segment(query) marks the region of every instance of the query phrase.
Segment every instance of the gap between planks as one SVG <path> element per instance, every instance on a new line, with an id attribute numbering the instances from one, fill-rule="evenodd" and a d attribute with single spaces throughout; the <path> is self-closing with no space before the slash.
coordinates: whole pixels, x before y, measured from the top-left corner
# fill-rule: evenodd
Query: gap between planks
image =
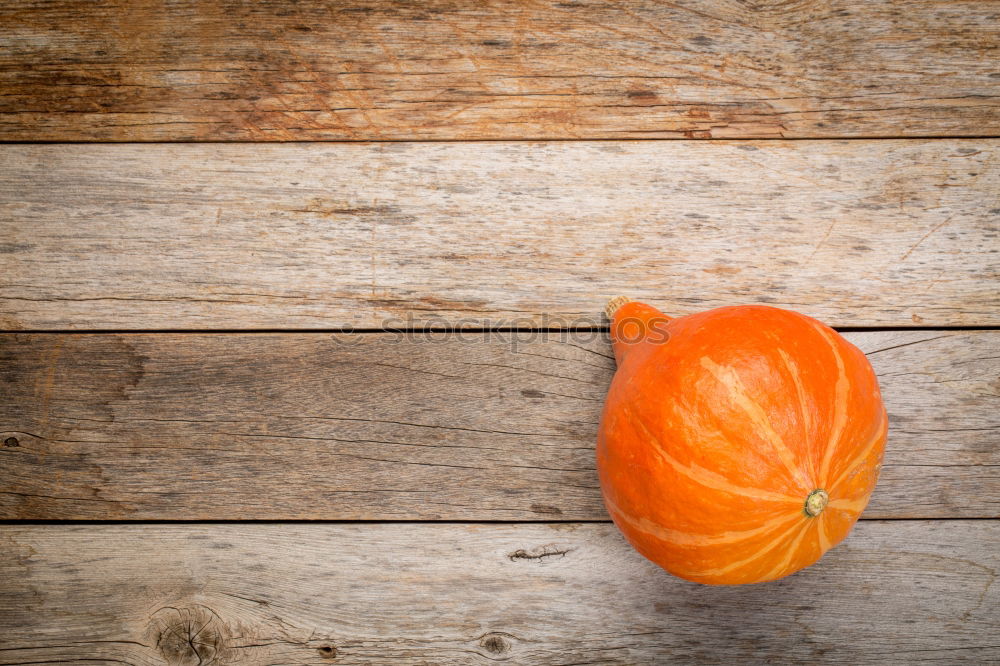
<path id="1" fill-rule="evenodd" d="M 285 328 L 263 329 L 66 329 L 62 330 L 44 329 L 0 329 L 0 335 L 13 334 L 52 335 L 173 335 L 256 335 L 279 334 L 344 334 L 375 335 L 397 332 L 392 330 L 373 328 L 355 329 L 351 328 L 307 329 Z M 468 334 L 503 333 L 609 333 L 609 327 L 542 328 L 475 328 L 447 329 L 426 327 L 400 330 L 400 334 L 418 334 L 461 331 Z M 836 326 L 830 327 L 840 333 L 863 332 L 949 332 L 972 331 L 1000 331 L 1000 325 L 955 325 L 930 327 L 924 326 Z"/>
<path id="2" fill-rule="evenodd" d="M 413 519 L 369 520 L 287 519 L 252 519 L 202 519 L 198 520 L 176 519 L 106 520 L 96 519 L 85 520 L 75 519 L 0 519 L 0 526 L 52 526 L 155 525 L 366 525 L 471 525 L 494 526 L 539 525 L 612 525 L 613 521 L 609 519 L 523 520 L 451 519 Z M 858 521 L 898 522 L 902 523 L 925 522 L 965 521 L 999 522 L 999 517 L 941 517 L 919 518 L 897 517 L 867 517 L 862 515 Z"/>
<path id="3" fill-rule="evenodd" d="M 648 142 L 683 142 L 693 140 L 685 137 L 646 137 L 635 139 L 626 139 L 610 137 L 576 138 L 535 136 L 511 138 L 433 139 L 386 139 L 382 138 L 364 139 L 297 140 L 285 141 L 235 140 L 230 141 L 158 140 L 8 140 L 0 139 L 0 145 L 118 145 L 148 146 L 153 145 L 244 145 L 253 146 L 283 144 L 320 144 L 329 145 L 346 144 L 432 144 L 519 143 L 523 142 L 540 143 L 582 143 L 639 141 Z M 1000 139 L 1000 134 L 925 135 L 910 137 L 903 135 L 841 136 L 831 134 L 825 135 L 794 137 L 716 137 L 697 139 L 699 143 L 710 144 L 714 142 L 730 144 L 749 143 L 829 141 L 846 142 L 870 142 L 904 140 L 924 140 L 929 141 L 952 140 L 989 140 Z"/>

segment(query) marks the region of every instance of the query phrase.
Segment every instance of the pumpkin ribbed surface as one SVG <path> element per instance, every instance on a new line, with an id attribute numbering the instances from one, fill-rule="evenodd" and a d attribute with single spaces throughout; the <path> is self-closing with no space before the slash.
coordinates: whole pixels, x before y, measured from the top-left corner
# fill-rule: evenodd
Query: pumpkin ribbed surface
<path id="1" fill-rule="evenodd" d="M 887 434 L 887 419 L 874 372 L 863 353 L 821 322 L 794 312 L 766 306 L 726 307 L 671 320 L 648 305 L 628 302 L 613 312 L 612 333 L 619 366 L 609 391 L 599 429 L 597 463 L 608 513 L 626 537 L 642 554 L 677 576 L 708 584 L 736 584 L 775 580 L 812 564 L 846 536 L 868 502 L 875 485 Z"/>

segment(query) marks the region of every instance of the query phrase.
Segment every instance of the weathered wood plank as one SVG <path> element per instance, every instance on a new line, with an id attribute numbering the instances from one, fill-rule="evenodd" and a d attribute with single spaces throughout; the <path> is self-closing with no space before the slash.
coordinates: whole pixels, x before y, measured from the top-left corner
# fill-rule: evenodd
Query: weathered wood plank
<path id="1" fill-rule="evenodd" d="M 858 142 L 616 142 L 254 145 L 21 145 L 0 147 L 0 235 L 6 255 L 0 281 L 0 328 L 15 329 L 381 328 L 389 320 L 419 324 L 441 322 L 518 326 L 593 322 L 609 297 L 621 293 L 652 302 L 674 316 L 726 304 L 761 302 L 792 307 L 840 326 L 1000 325 L 1000 244 L 996 220 L 1000 209 L 1000 140 Z"/>
<path id="2" fill-rule="evenodd" d="M 393 524 L 367 525 L 181 525 L 3 526 L 0 547 L 0 663 L 122 662 L 136 665 L 213 663 L 294 664 L 451 663 L 588 664 L 654 664 L 678 659 L 701 663 L 911 663 L 928 660 L 990 662 L 1000 659 L 1000 586 L 996 585 L 1000 521 L 866 521 L 816 565 L 779 582 L 747 587 L 707 587 L 673 578 L 632 551 L 610 524 L 489 525 Z"/>
<path id="3" fill-rule="evenodd" d="M 724 0 L 618 3 L 539 1 L 471 3 L 370 0 L 343 2 L 272 0 L 250 3 L 41 1 L 0 4 L 0 89 L 0 139 L 66 141 L 415 139 L 920 136 L 1000 134 L 1000 81 L 997 76 L 998 12 L 993 2 L 917 0 L 869 2 L 859 0 L 735 3 Z"/>
<path id="4" fill-rule="evenodd" d="M 517 347 L 467 331 L 465 341 L 434 335 L 404 342 L 389 334 L 159 334 L 97 335 L 5 334 L 0 339 L 0 441 L 15 438 L 0 450 L 0 517 L 12 519 L 297 519 L 606 520 L 596 477 L 594 451 L 597 422 L 614 363 L 601 336 L 528 341 L 523 331 Z M 1000 409 L 1000 331 L 848 333 L 869 354 L 879 375 L 890 415 L 890 435 L 882 476 L 866 518 L 1000 517 Z"/>

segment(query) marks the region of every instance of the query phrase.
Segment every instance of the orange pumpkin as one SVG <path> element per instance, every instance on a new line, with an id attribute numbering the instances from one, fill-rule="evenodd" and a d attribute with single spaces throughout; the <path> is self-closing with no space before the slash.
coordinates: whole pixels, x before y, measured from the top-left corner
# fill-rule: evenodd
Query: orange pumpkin
<path id="1" fill-rule="evenodd" d="M 599 430 L 597 464 L 606 507 L 617 526 L 638 551 L 673 574 L 689 580 L 711 584 L 744 584 L 778 579 L 816 562 L 827 550 L 844 539 L 866 505 L 877 481 L 887 433 L 887 419 L 875 374 L 863 353 L 827 326 L 802 314 L 767 306 L 726 307 L 674 319 L 645 304 L 615 298 L 608 307 L 618 368 L 607 396 Z"/>

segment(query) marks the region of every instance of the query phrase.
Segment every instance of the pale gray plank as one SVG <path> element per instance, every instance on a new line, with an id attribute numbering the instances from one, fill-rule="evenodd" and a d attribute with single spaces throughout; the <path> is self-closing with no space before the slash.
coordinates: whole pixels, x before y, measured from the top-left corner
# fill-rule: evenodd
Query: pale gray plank
<path id="1" fill-rule="evenodd" d="M 0 145 L 0 236 L 5 259 L 0 281 L 0 327 L 9 329 L 377 328 L 393 322 L 520 326 L 594 323 L 608 297 L 621 294 L 653 303 L 675 316 L 722 305 L 761 302 L 794 308 L 839 326 L 1000 325 L 1000 242 L 996 233 L 1000 202 L 1000 140 L 943 140 L 856 142 L 615 142 L 253 145 Z"/>

